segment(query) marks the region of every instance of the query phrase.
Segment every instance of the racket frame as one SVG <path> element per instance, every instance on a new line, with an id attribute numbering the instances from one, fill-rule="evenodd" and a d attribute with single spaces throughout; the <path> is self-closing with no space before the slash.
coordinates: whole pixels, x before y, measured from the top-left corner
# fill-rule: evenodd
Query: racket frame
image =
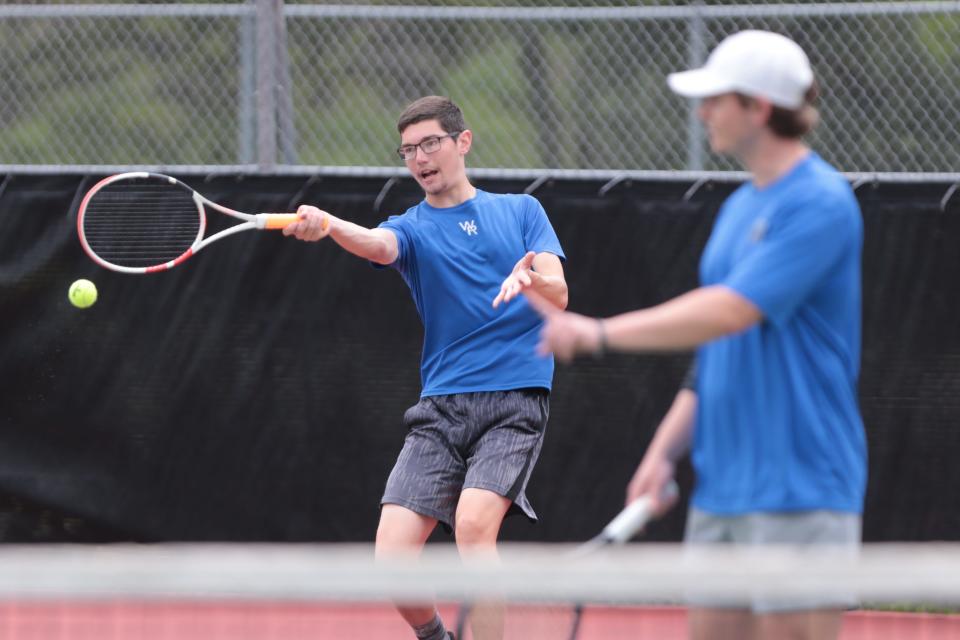
<path id="1" fill-rule="evenodd" d="M 648 495 L 642 495 L 629 504 L 594 537 L 578 547 L 571 553 L 572 557 L 583 557 L 606 547 L 624 544 L 643 530 L 654 516 L 652 498 Z M 585 606 L 583 602 L 577 602 L 574 606 L 571 626 L 568 636 L 568 640 L 577 640 Z M 670 501 L 679 495 L 679 488 L 675 481 L 671 480 L 663 489 L 662 498 Z"/>
<path id="2" fill-rule="evenodd" d="M 567 557 L 573 559 L 582 558 L 607 547 L 624 544 L 641 532 L 656 515 L 653 510 L 653 501 L 650 495 L 641 495 L 618 513 L 604 528 L 599 534 L 575 548 Z M 585 604 L 577 601 L 573 606 L 571 622 L 566 640 L 578 640 Z M 470 602 L 461 603 L 457 617 L 455 638 L 465 637 L 466 628 L 471 609 Z M 665 486 L 662 493 L 662 499 L 671 500 L 679 496 L 679 488 L 674 480 L 670 480 Z"/>
<path id="3" fill-rule="evenodd" d="M 219 204 L 210 200 L 178 179 L 163 174 L 139 171 L 121 173 L 106 177 L 93 186 L 85 195 L 78 209 L 77 228 L 82 248 L 93 261 L 104 268 L 123 273 L 134 274 L 154 273 L 167 270 L 180 264 L 211 243 L 230 235 L 249 230 L 281 229 L 297 220 L 297 214 L 262 213 L 252 214 L 241 212 Z M 94 252 L 87 241 L 83 226 L 87 207 L 92 198 L 106 186 L 123 180 L 155 178 L 179 187 L 190 193 L 197 208 L 200 222 L 197 235 L 189 248 L 176 258 L 159 264 L 143 267 L 133 267 L 115 264 L 104 259 Z M 205 207 L 210 207 L 220 212 L 238 219 L 243 222 L 203 238 L 207 225 L 206 211 Z"/>

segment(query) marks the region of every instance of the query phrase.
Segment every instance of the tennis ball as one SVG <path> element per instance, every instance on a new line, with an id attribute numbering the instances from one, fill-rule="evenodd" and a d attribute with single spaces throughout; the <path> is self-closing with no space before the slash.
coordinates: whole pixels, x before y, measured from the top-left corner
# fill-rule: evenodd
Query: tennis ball
<path id="1" fill-rule="evenodd" d="M 73 305 L 78 308 L 86 308 L 91 306 L 97 301 L 97 289 L 92 281 L 85 279 L 79 279 L 72 283 L 69 289 L 68 298 Z"/>

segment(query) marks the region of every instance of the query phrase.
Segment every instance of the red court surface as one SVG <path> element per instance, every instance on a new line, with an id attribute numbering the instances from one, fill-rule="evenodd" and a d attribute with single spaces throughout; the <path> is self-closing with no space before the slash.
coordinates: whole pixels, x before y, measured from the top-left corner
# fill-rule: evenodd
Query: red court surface
<path id="1" fill-rule="evenodd" d="M 265 640 L 380 640 L 413 638 L 410 632 L 390 607 L 373 605 L 320 605 L 312 603 L 139 603 L 126 601 L 113 603 L 52 603 L 48 602 L 0 603 L 0 640 Z M 585 610 L 578 639 L 583 640 L 608 640 L 646 638 L 661 640 L 683 640 L 686 636 L 686 614 L 681 607 L 630 608 L 594 607 Z M 846 614 L 841 640 L 960 640 L 960 615 L 903 614 L 859 611 Z M 570 619 L 569 610 L 559 607 L 540 607 L 509 611 L 506 640 L 568 639 Z M 441 613 L 452 628 L 456 618 L 456 606 L 442 606 Z"/>

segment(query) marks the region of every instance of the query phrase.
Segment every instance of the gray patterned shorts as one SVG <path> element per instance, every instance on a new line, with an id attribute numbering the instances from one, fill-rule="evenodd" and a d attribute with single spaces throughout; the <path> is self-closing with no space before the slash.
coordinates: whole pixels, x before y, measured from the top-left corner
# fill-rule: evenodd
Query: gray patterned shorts
<path id="1" fill-rule="evenodd" d="M 541 450 L 549 409 L 549 394 L 546 389 L 531 388 L 505 391 L 463 393 L 423 398 L 404 414 L 404 423 L 408 430 L 402 450 L 387 482 L 381 504 L 396 504 L 440 521 L 448 530 L 452 529 L 458 501 L 463 488 L 479 488 L 492 491 L 513 501 L 508 514 L 522 512 L 532 521 L 536 521 L 536 515 L 525 494 L 527 482 Z"/>

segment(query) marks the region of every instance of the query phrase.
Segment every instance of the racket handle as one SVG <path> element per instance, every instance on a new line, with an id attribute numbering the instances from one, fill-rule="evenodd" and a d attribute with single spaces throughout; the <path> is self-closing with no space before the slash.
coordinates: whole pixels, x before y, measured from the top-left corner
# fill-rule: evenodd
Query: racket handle
<path id="1" fill-rule="evenodd" d="M 282 229 L 298 220 L 298 214 L 292 213 L 261 213 L 256 215 L 257 229 L 268 229 L 273 230 Z M 322 226 L 325 232 L 330 224 L 329 215 L 324 215 Z"/>
<path id="2" fill-rule="evenodd" d="M 631 503 L 618 514 L 604 529 L 601 535 L 605 541 L 613 543 L 625 543 L 644 527 L 653 515 L 652 508 L 652 498 L 648 495 L 643 495 Z M 671 480 L 664 488 L 662 496 L 665 499 L 670 499 L 676 496 L 679 491 L 675 482 Z"/>
<path id="3" fill-rule="evenodd" d="M 299 215 L 291 213 L 290 214 L 268 213 L 261 213 L 256 215 L 257 228 L 262 229 L 275 230 L 282 229 L 292 223 L 297 221 Z"/>

